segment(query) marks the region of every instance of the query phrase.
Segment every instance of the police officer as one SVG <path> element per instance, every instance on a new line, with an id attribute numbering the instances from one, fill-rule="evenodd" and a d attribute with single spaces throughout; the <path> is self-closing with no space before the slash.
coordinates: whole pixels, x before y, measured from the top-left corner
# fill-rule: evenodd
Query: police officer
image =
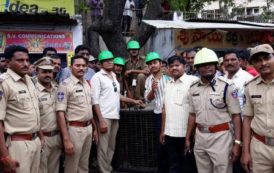
<path id="1" fill-rule="evenodd" d="M 29 60 L 28 51 L 26 48 L 19 46 L 13 45 L 5 49 L 5 56 L 8 60 L 9 66 L 8 71 L 0 76 L 0 161 L 3 165 L 6 172 L 26 173 L 38 173 L 39 167 L 41 146 L 41 142 L 38 136 L 38 132 L 40 129 L 40 116 L 38 102 L 38 98 L 35 87 L 27 73 L 29 68 Z M 4 137 L 4 132 L 6 135 L 6 140 Z"/>
<path id="2" fill-rule="evenodd" d="M 44 138 L 44 144 L 42 148 L 40 163 L 40 168 L 39 173 L 58 173 L 59 169 L 59 157 L 60 159 L 62 145 L 58 125 L 57 127 L 57 122 L 55 108 L 55 103 L 57 90 L 56 86 L 52 84 L 53 78 L 53 72 L 54 68 L 53 61 L 50 57 L 43 57 L 34 63 L 36 69 L 38 82 L 36 84 L 36 89 L 38 93 L 41 124 L 41 128 Z"/>
<path id="3" fill-rule="evenodd" d="M 273 50 L 271 46 L 267 44 L 263 44 L 255 47 L 251 49 L 250 54 L 250 62 L 259 73 L 260 75 L 256 77 L 248 83 L 246 84 L 245 93 L 244 115 L 243 126 L 243 142 L 242 159 L 241 157 L 242 164 L 246 172 L 263 173 L 273 173 L 274 163 L 274 119 L 273 115 L 274 109 L 274 61 Z"/>
<path id="4" fill-rule="evenodd" d="M 92 130 L 96 141 L 97 141 L 96 131 L 96 127 L 93 118 L 91 96 L 91 87 L 88 81 L 84 80 L 84 77 L 87 66 L 87 59 L 81 56 L 74 56 L 71 60 L 71 69 L 72 75 L 67 79 L 62 82 L 58 87 L 56 109 L 57 113 L 57 119 L 62 135 L 65 153 L 65 157 L 64 170 L 65 173 L 87 173 L 88 171 L 89 156 L 92 142 Z"/>
<path id="5" fill-rule="evenodd" d="M 209 173 L 232 173 L 232 162 L 239 156 L 241 140 L 241 122 L 240 111 L 241 113 L 239 102 L 237 98 L 237 92 L 234 88 L 234 85 L 229 83 L 222 77 L 215 78 L 215 75 L 217 67 L 218 59 L 214 51 L 204 48 L 195 54 L 194 65 L 201 76 L 200 80 L 196 82 L 190 87 L 189 96 L 190 111 L 188 122 L 188 126 L 186 138 L 186 152 L 190 152 L 190 138 L 192 131 L 197 123 L 194 151 L 198 172 Z M 232 133 L 233 129 L 235 133 Z"/>

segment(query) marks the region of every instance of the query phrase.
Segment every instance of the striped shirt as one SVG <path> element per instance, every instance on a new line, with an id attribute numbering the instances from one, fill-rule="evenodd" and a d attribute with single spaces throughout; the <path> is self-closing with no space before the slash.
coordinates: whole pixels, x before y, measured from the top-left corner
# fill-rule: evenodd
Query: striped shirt
<path id="1" fill-rule="evenodd" d="M 164 103 L 166 116 L 164 134 L 173 137 L 185 137 L 187 128 L 187 125 L 189 113 L 189 103 L 188 99 L 189 89 L 191 85 L 192 84 L 199 79 L 195 76 L 184 74 L 177 80 L 175 82 L 174 80 L 170 80 L 167 84 L 164 91 Z"/>
<path id="2" fill-rule="evenodd" d="M 154 111 L 155 114 L 159 114 L 163 112 L 162 111 L 163 101 L 164 89 L 167 83 L 170 79 L 170 77 L 166 75 L 163 74 L 161 78 L 159 79 L 158 83 L 158 87 L 154 94 L 155 99 L 153 100 L 155 104 Z M 145 100 L 148 102 L 152 102 L 148 100 L 147 97 L 149 93 L 152 89 L 152 83 L 154 80 L 155 79 L 153 75 L 152 74 L 146 79 L 145 88 Z"/>

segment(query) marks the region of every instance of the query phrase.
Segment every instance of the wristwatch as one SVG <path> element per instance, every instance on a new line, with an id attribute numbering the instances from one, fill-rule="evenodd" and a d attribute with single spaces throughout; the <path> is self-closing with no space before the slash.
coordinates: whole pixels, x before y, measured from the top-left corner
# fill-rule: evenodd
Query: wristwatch
<path id="1" fill-rule="evenodd" d="M 239 145 L 242 146 L 242 142 L 239 140 L 234 140 L 234 143 Z"/>

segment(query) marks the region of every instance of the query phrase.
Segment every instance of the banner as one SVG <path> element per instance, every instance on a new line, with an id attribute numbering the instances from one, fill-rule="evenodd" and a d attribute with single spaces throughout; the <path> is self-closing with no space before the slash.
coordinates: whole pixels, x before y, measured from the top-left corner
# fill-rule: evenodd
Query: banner
<path id="1" fill-rule="evenodd" d="M 25 47 L 30 51 L 28 52 L 34 52 L 41 53 L 45 47 L 54 47 L 58 52 L 59 53 L 66 53 L 70 51 L 73 51 L 73 36 L 72 32 L 27 32 L 21 31 L 23 32 L 9 31 L 0 31 L 0 51 L 3 52 L 5 48 L 9 46 L 10 45 L 19 45 Z"/>
<path id="2" fill-rule="evenodd" d="M 270 31 L 250 30 L 218 30 L 198 29 L 194 30 L 176 29 L 174 33 L 175 41 L 175 45 L 184 48 L 191 48 L 197 46 L 205 46 L 209 48 L 235 48 L 233 47 L 242 48 L 246 48 L 256 44 L 267 43 L 272 44 L 274 40 L 274 32 Z"/>
<path id="3" fill-rule="evenodd" d="M 68 14 L 72 17 L 75 13 L 74 8 L 74 0 L 0 0 L 1 7 L 0 12 L 5 12 L 3 11 L 11 12 L 30 13 L 30 14 L 45 13 L 49 13 L 64 14 Z"/>

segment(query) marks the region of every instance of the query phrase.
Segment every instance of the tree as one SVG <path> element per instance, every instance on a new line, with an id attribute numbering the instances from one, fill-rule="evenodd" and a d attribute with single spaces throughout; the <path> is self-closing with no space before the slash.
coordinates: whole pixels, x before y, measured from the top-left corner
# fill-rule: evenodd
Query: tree
<path id="1" fill-rule="evenodd" d="M 94 56 L 96 56 L 99 54 L 98 35 L 101 35 L 109 50 L 113 52 L 115 56 L 120 56 L 125 58 L 129 56 L 128 55 L 126 47 L 126 43 L 123 37 L 121 28 L 122 16 L 123 11 L 126 0 L 104 0 L 103 16 L 99 18 L 99 19 L 92 23 L 88 30 L 88 42 Z M 144 15 L 143 19 L 151 20 L 164 19 L 169 18 L 170 14 L 165 12 L 162 6 L 167 0 L 149 0 L 147 3 L 146 13 Z M 168 0 L 172 10 L 189 11 L 199 11 L 203 6 L 205 2 L 209 2 L 213 0 Z M 149 38 L 154 32 L 155 28 L 142 22 L 133 39 L 139 41 L 142 47 L 146 43 Z"/>

